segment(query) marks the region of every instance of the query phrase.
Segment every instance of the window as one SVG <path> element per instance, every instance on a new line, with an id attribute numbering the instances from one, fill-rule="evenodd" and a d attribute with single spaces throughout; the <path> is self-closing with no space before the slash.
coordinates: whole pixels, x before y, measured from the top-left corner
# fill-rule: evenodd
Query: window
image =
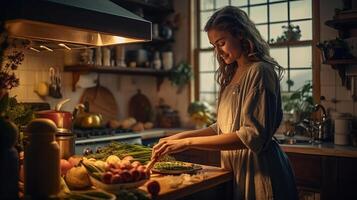
<path id="1" fill-rule="evenodd" d="M 199 0 L 198 9 L 198 23 L 200 28 L 198 31 L 198 73 L 196 77 L 199 81 L 196 87 L 196 98 L 202 101 L 206 101 L 215 106 L 219 88 L 214 78 L 214 74 L 219 64 L 215 60 L 213 49 L 208 40 L 207 33 L 203 30 L 205 24 L 211 15 L 218 9 L 227 5 L 237 6 L 246 12 L 259 30 L 265 40 L 269 42 L 271 56 L 277 60 L 286 70 L 281 84 L 282 93 L 288 94 L 298 89 L 308 81 L 312 80 L 313 46 L 312 7 L 312 0 L 290 0 L 286 1 L 276 0 Z M 278 37 L 283 35 L 283 27 L 289 25 L 300 26 L 301 36 L 300 40 L 293 42 L 276 42 Z"/>

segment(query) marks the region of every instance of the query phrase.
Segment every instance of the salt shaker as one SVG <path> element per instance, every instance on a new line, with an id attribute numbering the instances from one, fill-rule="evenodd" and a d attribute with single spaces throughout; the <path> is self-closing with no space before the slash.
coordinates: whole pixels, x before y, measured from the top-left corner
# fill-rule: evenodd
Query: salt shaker
<path id="1" fill-rule="evenodd" d="M 33 120 L 28 124 L 26 132 L 28 133 L 29 143 L 25 148 L 24 155 L 25 159 L 24 166 L 24 170 L 25 178 L 24 182 L 25 190 L 25 198 L 38 199 L 46 199 L 57 195 L 60 191 L 60 154 L 59 147 L 55 140 L 55 135 L 57 128 L 55 124 L 51 120 L 38 118 Z"/>

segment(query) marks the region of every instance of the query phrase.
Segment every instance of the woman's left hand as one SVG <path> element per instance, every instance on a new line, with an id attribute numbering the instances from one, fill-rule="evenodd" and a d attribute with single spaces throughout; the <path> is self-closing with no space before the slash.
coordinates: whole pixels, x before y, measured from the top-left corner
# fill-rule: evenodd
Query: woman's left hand
<path id="1" fill-rule="evenodd" d="M 180 139 L 176 140 L 167 140 L 161 141 L 153 147 L 152 157 L 152 161 L 154 159 L 157 159 L 161 157 L 166 154 L 175 153 L 183 151 L 188 149 L 188 139 Z"/>

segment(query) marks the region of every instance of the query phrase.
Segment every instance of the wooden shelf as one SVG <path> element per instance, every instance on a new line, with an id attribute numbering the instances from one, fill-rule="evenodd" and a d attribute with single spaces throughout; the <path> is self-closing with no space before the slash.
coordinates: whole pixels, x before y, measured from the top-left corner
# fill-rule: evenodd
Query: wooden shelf
<path id="1" fill-rule="evenodd" d="M 351 88 L 351 81 L 349 77 L 347 76 L 346 75 L 346 68 L 347 66 L 356 64 L 357 66 L 357 58 L 353 58 L 349 59 L 331 59 L 324 62 L 322 63 L 325 64 L 331 65 L 332 68 L 338 71 L 339 75 L 341 79 L 342 85 L 349 89 Z"/>
<path id="2" fill-rule="evenodd" d="M 325 24 L 328 26 L 337 30 L 339 30 L 339 36 L 342 38 L 346 38 L 350 37 L 350 30 L 352 29 L 356 29 L 357 27 L 357 11 L 350 11 L 351 13 L 347 15 L 340 13 L 342 14 L 336 14 L 334 17 L 334 19 L 326 21 Z"/>
<path id="3" fill-rule="evenodd" d="M 75 86 L 78 81 L 81 74 L 90 73 L 102 73 L 111 74 L 132 75 L 148 76 L 152 76 L 156 77 L 157 81 L 157 90 L 159 90 L 164 78 L 169 76 L 170 72 L 170 71 L 152 69 L 150 68 L 131 68 L 119 66 L 104 66 L 88 65 L 81 64 L 77 65 L 65 66 L 64 69 L 65 72 L 72 72 L 72 90 L 75 91 Z"/>
<path id="4" fill-rule="evenodd" d="M 269 43 L 269 46 L 272 47 L 278 47 L 295 46 L 305 46 L 312 45 L 312 41 L 310 40 L 305 40 L 301 41 L 289 41 L 283 42 Z"/>
<path id="5" fill-rule="evenodd" d="M 328 60 L 325 62 L 324 63 L 324 64 L 335 65 L 344 65 L 357 64 L 357 59 L 355 58 L 351 59 L 342 59 Z"/>

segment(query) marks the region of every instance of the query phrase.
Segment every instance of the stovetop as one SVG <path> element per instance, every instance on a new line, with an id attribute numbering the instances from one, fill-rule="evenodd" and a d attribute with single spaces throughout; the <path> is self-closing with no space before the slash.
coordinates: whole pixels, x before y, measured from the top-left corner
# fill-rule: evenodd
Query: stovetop
<path id="1" fill-rule="evenodd" d="M 98 129 L 73 129 L 73 133 L 76 135 L 77 139 L 83 139 L 96 138 L 106 136 L 115 136 L 121 134 L 121 135 L 127 133 L 132 133 L 134 132 L 130 129 L 116 129 L 104 128 L 100 128 Z"/>

